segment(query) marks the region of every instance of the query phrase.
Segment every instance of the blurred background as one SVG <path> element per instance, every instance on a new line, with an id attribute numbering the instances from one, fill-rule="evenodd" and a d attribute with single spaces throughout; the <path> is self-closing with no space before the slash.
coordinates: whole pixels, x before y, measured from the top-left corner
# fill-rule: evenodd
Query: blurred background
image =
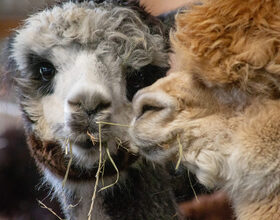
<path id="1" fill-rule="evenodd" d="M 49 191 L 46 186 L 42 186 L 40 177 L 33 160 L 29 154 L 28 148 L 25 143 L 24 133 L 20 116 L 20 112 L 17 105 L 13 90 L 7 81 L 6 84 L 0 86 L 0 220 L 11 220 L 15 219 L 20 220 L 36 220 L 40 219 L 47 220 L 57 219 L 47 210 L 41 208 L 38 204 L 37 200 L 41 200 L 49 207 L 62 216 L 58 205 L 55 200 L 50 201 Z M 4 71 L 4 66 L 2 50 L 3 49 L 7 38 L 21 23 L 27 16 L 41 9 L 51 5 L 56 0 L 0 0 L 0 54 L 2 54 L 0 58 L 0 76 Z"/>

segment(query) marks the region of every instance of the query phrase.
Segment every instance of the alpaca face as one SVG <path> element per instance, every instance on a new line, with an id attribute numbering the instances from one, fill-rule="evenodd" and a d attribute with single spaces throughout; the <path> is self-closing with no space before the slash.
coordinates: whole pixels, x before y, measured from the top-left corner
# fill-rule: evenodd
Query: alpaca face
<path id="1" fill-rule="evenodd" d="M 252 99 L 250 104 L 241 110 L 233 105 L 227 105 L 221 101 L 233 99 L 235 92 L 216 95 L 221 90 L 210 89 L 203 86 L 189 74 L 184 72 L 171 74 L 150 86 L 139 91 L 135 96 L 133 102 L 135 116 L 131 124 L 130 132 L 132 140 L 139 149 L 141 154 L 153 161 L 162 162 L 169 160 L 178 161 L 180 143 L 182 147 L 182 163 L 195 173 L 201 183 L 208 187 L 222 187 L 233 196 L 234 202 L 241 201 L 253 201 L 257 199 L 263 199 L 268 195 L 276 193 L 280 184 L 280 178 L 274 176 L 280 171 L 279 148 L 279 135 L 280 123 L 279 118 L 280 114 L 279 109 L 280 105 L 278 101 L 262 99 Z M 241 94 L 236 96 L 237 100 Z"/>
<path id="2" fill-rule="evenodd" d="M 72 144 L 74 159 L 77 165 L 90 168 L 95 164 L 98 157 L 99 135 L 99 127 L 97 122 L 109 122 L 127 125 L 132 117 L 131 99 L 137 90 L 152 83 L 158 78 L 163 76 L 167 66 L 167 55 L 163 37 L 158 34 L 152 34 L 147 26 L 139 19 L 137 14 L 131 10 L 125 8 L 115 7 L 109 4 L 96 5 L 92 3 L 77 4 L 67 3 L 62 6 L 43 11 L 29 18 L 21 30 L 19 30 L 12 43 L 12 56 L 18 69 L 16 77 L 21 107 L 27 120 L 27 129 L 36 135 L 43 142 L 51 141 L 58 143 L 64 152 L 66 142 Z M 101 124 L 101 137 L 102 145 L 108 147 L 112 153 L 117 150 L 116 143 L 120 140 L 125 143 L 128 139 L 127 134 L 127 127 Z M 95 144 L 90 140 L 88 132 L 95 138 Z"/>
<path id="3" fill-rule="evenodd" d="M 168 159 L 175 159 L 181 143 L 183 150 L 182 159 L 187 166 L 195 172 L 200 182 L 209 187 L 222 187 L 231 194 L 236 204 L 241 204 L 241 201 L 252 202 L 257 199 L 278 195 L 278 208 L 280 179 L 275 177 L 279 171 L 279 131 L 280 127 L 279 118 L 279 68 L 279 38 L 273 28 L 278 16 L 277 11 L 280 6 L 278 1 L 270 1 L 266 2 L 252 1 L 253 7 L 241 1 L 235 0 L 228 1 L 208 1 L 203 5 L 194 7 L 190 12 L 183 13 L 177 16 L 177 29 L 173 36 L 173 44 L 176 55 L 176 67 L 180 72 L 173 73 L 137 93 L 133 101 L 135 114 L 130 131 L 133 142 L 139 147 L 140 152 L 152 160 L 161 161 Z M 266 29 L 262 27 L 266 20 Z M 264 45 L 259 42 L 271 42 Z M 242 23 L 242 28 L 237 28 L 238 25 Z M 271 13 L 274 9 L 277 16 Z"/>
<path id="4" fill-rule="evenodd" d="M 190 75 L 183 72 L 173 73 L 162 79 L 160 79 L 152 85 L 139 91 L 133 99 L 135 116 L 132 122 L 130 132 L 134 143 L 138 146 L 141 153 L 150 159 L 160 162 L 172 158 L 176 160 L 180 141 L 184 148 L 184 152 L 188 152 L 189 148 L 195 151 L 191 155 L 203 149 L 205 143 L 212 144 L 215 136 L 224 137 L 229 131 L 220 125 L 226 124 L 226 120 L 220 115 L 215 113 L 220 110 L 218 101 L 211 94 L 211 93 L 194 81 Z"/>

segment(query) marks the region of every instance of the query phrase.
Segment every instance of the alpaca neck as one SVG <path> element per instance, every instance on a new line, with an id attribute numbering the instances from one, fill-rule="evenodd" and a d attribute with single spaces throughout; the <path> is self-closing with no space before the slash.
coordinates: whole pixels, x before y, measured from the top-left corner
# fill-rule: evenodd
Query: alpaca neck
<path id="1" fill-rule="evenodd" d="M 102 195 L 97 195 L 94 201 L 93 207 L 91 211 L 91 213 L 90 211 L 91 199 L 91 195 L 92 194 L 88 193 L 83 195 L 78 195 L 81 196 L 80 200 L 76 203 L 68 203 L 64 204 L 68 207 L 64 207 L 64 209 L 67 219 L 72 220 L 84 219 L 87 220 L 89 212 L 90 212 L 91 217 L 90 219 L 93 220 L 111 220 L 111 218 L 106 212 L 104 209 L 103 204 L 103 200 L 104 202 Z"/>
<path id="2" fill-rule="evenodd" d="M 238 220 L 253 220 L 251 219 L 258 220 L 276 220 L 280 219 L 280 195 L 278 194 L 272 196 L 262 199 L 264 200 L 260 200 L 252 202 L 245 201 L 243 202 L 236 202 L 235 206 L 235 210 L 236 214 Z"/>
<path id="3" fill-rule="evenodd" d="M 144 160 L 139 159 L 134 165 L 121 172 L 120 178 L 117 184 L 107 189 L 97 193 L 93 207 L 91 220 L 101 220 L 124 219 L 128 220 L 165 219 L 179 219 L 174 198 L 171 187 L 169 184 L 169 177 L 164 168 L 147 162 Z M 45 176 L 55 189 L 57 197 L 59 198 L 67 218 L 71 220 L 86 219 L 89 211 L 95 183 L 96 182 L 92 181 L 76 184 L 72 183 L 67 185 L 66 189 L 61 189 L 62 179 L 50 178 L 54 176 L 49 172 L 45 171 Z M 106 186 L 108 183 L 104 182 Z"/>

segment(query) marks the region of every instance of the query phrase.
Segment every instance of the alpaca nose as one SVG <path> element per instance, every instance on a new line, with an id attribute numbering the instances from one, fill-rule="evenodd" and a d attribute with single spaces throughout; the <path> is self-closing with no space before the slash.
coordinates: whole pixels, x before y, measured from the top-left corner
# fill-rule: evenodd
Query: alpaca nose
<path id="1" fill-rule="evenodd" d="M 149 92 L 145 92 L 145 90 L 140 90 L 135 96 L 133 100 L 133 107 L 135 115 L 137 120 L 141 118 L 146 114 L 152 113 L 156 114 L 162 112 L 166 112 L 165 110 L 169 109 L 167 110 L 173 109 L 174 105 L 173 101 L 169 95 L 165 93 L 160 91 L 153 92 L 147 91 Z"/>
<path id="2" fill-rule="evenodd" d="M 110 98 L 103 93 L 98 91 L 90 91 L 92 92 L 86 91 L 82 91 L 68 98 L 67 102 L 68 106 L 73 110 L 71 111 L 81 111 L 85 112 L 88 116 L 96 115 L 98 113 L 111 107 L 111 102 Z"/>

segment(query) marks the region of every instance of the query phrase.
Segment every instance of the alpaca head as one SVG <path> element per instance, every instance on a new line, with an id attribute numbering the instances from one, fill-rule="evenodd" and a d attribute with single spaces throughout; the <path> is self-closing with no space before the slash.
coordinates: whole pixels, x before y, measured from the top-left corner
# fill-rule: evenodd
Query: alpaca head
<path id="1" fill-rule="evenodd" d="M 210 187 L 223 186 L 232 194 L 238 193 L 242 197 L 252 201 L 257 198 L 262 198 L 276 191 L 280 184 L 280 179 L 274 177 L 279 170 L 279 134 L 280 124 L 279 117 L 280 73 L 279 64 L 279 38 L 280 34 L 275 25 L 280 25 L 278 18 L 280 6 L 279 1 L 253 1 L 247 2 L 235 0 L 207 1 L 203 4 L 177 16 L 177 29 L 173 36 L 172 42 L 177 56 L 176 63 L 178 72 L 171 73 L 167 77 L 160 79 L 152 85 L 139 91 L 134 98 L 134 106 L 135 114 L 130 131 L 133 140 L 143 154 L 152 160 L 162 161 L 177 155 L 181 143 L 183 150 L 182 159 L 197 175 L 198 179 L 204 184 Z"/>
<path id="2" fill-rule="evenodd" d="M 26 131 L 31 149 L 40 166 L 55 170 L 59 159 L 65 167 L 64 155 L 53 162 L 55 156 L 64 152 L 66 142 L 72 146 L 75 166 L 89 168 L 95 167 L 98 157 L 99 127 L 97 122 L 109 122 L 127 125 L 132 117 L 131 99 L 136 91 L 143 87 L 153 83 L 156 79 L 162 76 L 168 66 L 167 61 L 166 42 L 163 36 L 160 22 L 154 18 L 147 18 L 146 24 L 136 10 L 132 10 L 128 7 L 119 7 L 112 3 L 104 3 L 98 4 L 92 3 L 67 3 L 43 11 L 28 18 L 22 28 L 18 30 L 10 45 L 11 59 L 15 70 L 14 77 L 25 122 Z M 101 124 L 101 140 L 103 147 L 107 146 L 113 154 L 117 151 L 117 142 L 127 142 L 127 127 Z M 87 133 L 92 135 L 96 141 L 94 145 Z M 46 156 L 53 147 L 52 155 Z"/>

